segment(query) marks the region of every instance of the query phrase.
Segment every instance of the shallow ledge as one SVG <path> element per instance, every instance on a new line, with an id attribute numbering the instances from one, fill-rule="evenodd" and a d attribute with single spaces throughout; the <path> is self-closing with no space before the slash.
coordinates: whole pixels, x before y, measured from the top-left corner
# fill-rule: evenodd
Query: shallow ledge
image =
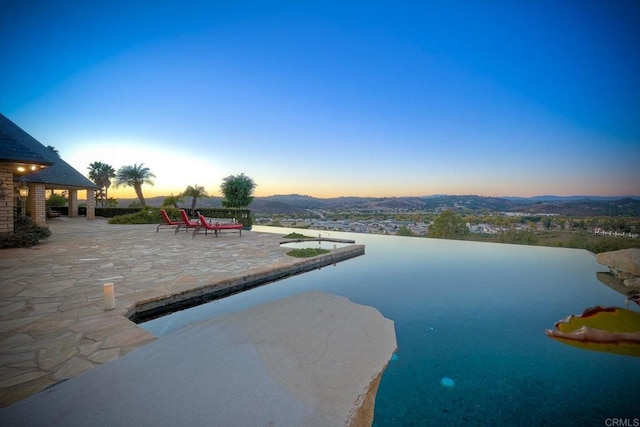
<path id="1" fill-rule="evenodd" d="M 134 322 L 139 323 L 176 311 L 195 306 L 269 283 L 317 269 L 365 254 L 365 245 L 352 245 L 333 250 L 329 253 L 306 259 L 300 259 L 300 262 L 259 272 L 221 281 L 175 294 L 136 302 L 127 313 L 127 317 Z"/>
<path id="2" fill-rule="evenodd" d="M 47 389 L 0 411 L 0 426 L 29 426 L 144 425 L 298 426 L 368 426 L 372 425 L 375 397 L 379 380 L 397 347 L 394 323 L 375 308 L 353 303 L 344 297 L 318 292 L 306 292 L 241 311 L 219 316 L 195 323 L 121 357 Z"/>
<path id="3" fill-rule="evenodd" d="M 307 237 L 309 238 L 287 239 L 280 241 L 280 244 L 298 243 L 309 242 L 330 242 L 341 243 L 354 244 L 356 240 L 344 239 L 320 237 Z"/>

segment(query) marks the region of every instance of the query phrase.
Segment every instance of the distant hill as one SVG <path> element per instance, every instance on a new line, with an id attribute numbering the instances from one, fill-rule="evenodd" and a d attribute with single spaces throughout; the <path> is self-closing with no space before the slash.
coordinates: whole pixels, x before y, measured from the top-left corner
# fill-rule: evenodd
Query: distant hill
<path id="1" fill-rule="evenodd" d="M 597 200 L 587 199 L 548 201 L 538 201 L 526 204 L 521 204 L 518 208 L 521 212 L 540 213 L 550 213 L 568 216 L 640 216 L 640 199 L 628 197 L 621 199 L 612 199 L 604 198 Z"/>
<path id="2" fill-rule="evenodd" d="M 206 197 L 199 200 L 198 206 L 203 207 L 222 207 L 222 197 Z M 155 207 L 161 207 L 165 197 L 163 196 L 159 196 L 157 197 L 145 198 L 146 206 Z M 128 207 L 131 203 L 138 202 L 138 198 L 118 198 L 117 201 L 119 207 Z M 187 198 L 184 203 L 180 204 L 180 207 L 191 207 L 191 199 Z"/>
<path id="3" fill-rule="evenodd" d="M 579 195 L 573 196 L 542 195 L 543 196 L 534 196 L 529 198 L 513 196 L 501 197 L 505 199 L 518 202 L 529 202 L 533 203 L 538 202 L 555 202 L 578 201 L 590 200 L 591 201 L 614 201 L 628 198 L 635 199 L 640 199 L 640 196 L 627 195 L 619 196 L 581 196 Z"/>
<path id="4" fill-rule="evenodd" d="M 414 212 L 435 211 L 450 209 L 465 213 L 500 212 L 516 212 L 554 214 L 570 216 L 640 216 L 640 196 L 617 197 L 589 196 L 539 196 L 527 198 L 519 197 L 486 197 L 474 195 L 438 195 L 418 197 L 384 197 L 380 198 L 362 197 L 317 198 L 304 195 L 291 194 L 256 197 L 249 207 L 254 213 L 269 214 L 300 214 L 319 210 L 330 211 L 349 210 L 367 212 Z M 200 200 L 197 207 L 222 207 L 222 197 L 208 197 Z M 160 207 L 165 197 L 146 198 L 148 206 Z M 119 206 L 125 207 L 138 199 L 118 199 Z M 190 208 L 190 199 L 180 206 Z"/>

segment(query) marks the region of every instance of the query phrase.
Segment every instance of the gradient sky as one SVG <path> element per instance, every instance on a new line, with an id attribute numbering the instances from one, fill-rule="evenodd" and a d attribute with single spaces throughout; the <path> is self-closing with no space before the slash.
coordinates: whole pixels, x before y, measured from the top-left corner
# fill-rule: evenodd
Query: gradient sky
<path id="1" fill-rule="evenodd" d="M 244 172 L 257 182 L 256 196 L 295 193 L 317 196 L 391 196 L 443 194 L 475 194 L 487 196 L 580 195 L 640 195 L 640 1 L 592 1 L 584 0 L 500 1 L 178 1 L 46 1 L 0 0 L 0 111 L 42 143 L 56 147 L 66 161 L 84 174 L 90 162 L 102 161 L 116 168 L 142 162 L 157 175 L 155 187 L 143 186 L 145 197 L 180 193 L 188 185 L 200 184 L 216 196 L 223 177 Z M 134 197 L 132 190 L 110 190 L 110 197 Z"/>

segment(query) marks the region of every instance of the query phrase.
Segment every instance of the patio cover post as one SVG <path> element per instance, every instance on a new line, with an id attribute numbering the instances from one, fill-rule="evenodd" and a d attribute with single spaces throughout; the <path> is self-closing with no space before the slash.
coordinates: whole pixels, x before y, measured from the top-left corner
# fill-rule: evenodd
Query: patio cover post
<path id="1" fill-rule="evenodd" d="M 46 224 L 45 190 L 44 184 L 33 184 L 29 183 L 29 195 L 27 201 L 29 207 L 27 211 L 28 211 L 34 223 L 40 226 L 45 226 Z"/>
<path id="2" fill-rule="evenodd" d="M 86 189 L 86 216 L 88 220 L 91 219 L 95 219 L 95 214 L 96 200 L 94 196 L 94 191 L 90 189 Z"/>
<path id="3" fill-rule="evenodd" d="M 78 190 L 74 189 L 70 189 L 69 191 L 68 200 L 68 216 L 69 218 L 78 216 Z"/>

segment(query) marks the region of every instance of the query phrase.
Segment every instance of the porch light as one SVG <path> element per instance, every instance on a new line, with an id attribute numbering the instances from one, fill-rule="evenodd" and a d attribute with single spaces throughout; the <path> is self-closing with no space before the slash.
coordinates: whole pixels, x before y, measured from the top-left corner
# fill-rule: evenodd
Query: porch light
<path id="1" fill-rule="evenodd" d="M 7 185 L 4 180 L 0 179 L 0 200 L 5 200 L 7 197 L 9 193 L 9 189 Z"/>
<path id="2" fill-rule="evenodd" d="M 26 183 L 25 179 L 21 179 L 20 182 L 20 187 L 18 187 L 18 196 L 21 201 L 22 201 L 26 200 L 29 194 L 29 188 Z"/>
<path id="3" fill-rule="evenodd" d="M 35 172 L 42 169 L 46 167 L 47 166 L 42 165 L 32 164 L 20 164 L 16 166 L 16 170 L 18 174 L 23 174 L 28 171 Z"/>

